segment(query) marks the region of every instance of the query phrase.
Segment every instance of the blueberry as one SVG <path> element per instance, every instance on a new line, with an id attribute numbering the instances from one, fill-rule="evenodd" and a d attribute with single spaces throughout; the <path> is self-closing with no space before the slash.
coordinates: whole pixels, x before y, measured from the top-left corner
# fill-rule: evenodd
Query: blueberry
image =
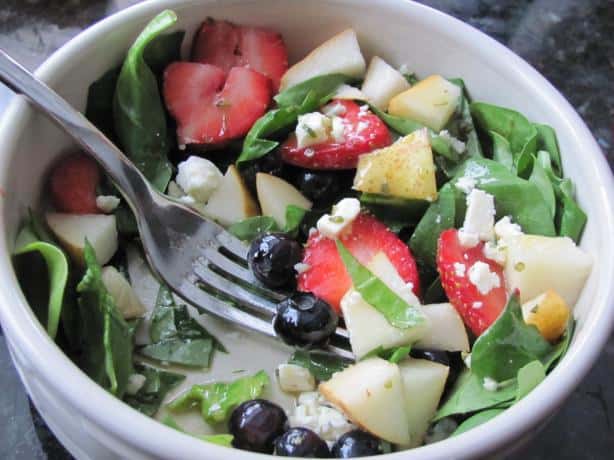
<path id="1" fill-rule="evenodd" d="M 353 430 L 342 435 L 332 447 L 332 453 L 335 458 L 345 458 L 362 457 L 374 455 L 378 455 L 383 453 L 380 440 L 372 435 L 361 430 Z"/>
<path id="2" fill-rule="evenodd" d="M 296 292 L 279 303 L 274 322 L 275 331 L 287 344 L 301 346 L 321 346 L 325 344 L 336 329 L 338 322 L 338 316 L 328 303 L 310 293 Z"/>
<path id="3" fill-rule="evenodd" d="M 325 441 L 320 438 L 315 432 L 306 428 L 292 428 L 287 431 L 275 441 L 275 454 L 279 456 L 311 458 L 330 458 L 330 451 Z"/>
<path id="4" fill-rule="evenodd" d="M 302 260 L 302 248 L 300 244 L 285 234 L 281 233 L 265 233 L 252 241 L 247 257 L 249 266 L 256 278 L 268 287 L 277 288 L 287 284 L 295 278 L 294 266 Z"/>
<path id="5" fill-rule="evenodd" d="M 258 159 L 249 161 L 244 163 L 240 166 L 240 173 L 246 184 L 252 193 L 256 194 L 256 175 L 260 172 L 277 176 L 282 176 L 284 169 L 284 164 L 278 152 L 274 151 Z"/>
<path id="6" fill-rule="evenodd" d="M 237 448 L 256 452 L 272 454 L 274 449 L 274 440 L 283 433 L 287 426 L 287 417 L 283 409 L 270 401 L 259 399 L 244 402 L 240 405 L 232 412 L 229 423 L 229 432 L 234 436 L 232 445 Z"/>
<path id="7" fill-rule="evenodd" d="M 447 352 L 438 350 L 426 349 L 411 349 L 410 356 L 417 359 L 423 359 L 434 362 L 442 364 L 446 366 L 450 366 L 450 360 Z"/>

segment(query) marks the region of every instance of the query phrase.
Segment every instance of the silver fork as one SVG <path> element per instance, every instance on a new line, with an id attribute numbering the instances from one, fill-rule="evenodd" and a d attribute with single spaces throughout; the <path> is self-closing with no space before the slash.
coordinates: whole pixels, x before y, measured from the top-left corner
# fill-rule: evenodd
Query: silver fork
<path id="1" fill-rule="evenodd" d="M 136 216 L 140 237 L 150 266 L 155 274 L 183 299 L 199 309 L 248 329 L 277 338 L 272 323 L 277 303 L 284 298 L 284 294 L 270 290 L 257 281 L 247 266 L 247 246 L 216 223 L 154 190 L 140 172 L 121 151 L 81 114 L 55 92 L 0 50 L 0 81 L 16 92 L 22 94 L 37 108 L 48 116 L 100 163 L 109 175 Z M 348 337 L 346 329 L 338 328 L 327 349 L 349 359 L 353 356 L 348 350 Z"/>

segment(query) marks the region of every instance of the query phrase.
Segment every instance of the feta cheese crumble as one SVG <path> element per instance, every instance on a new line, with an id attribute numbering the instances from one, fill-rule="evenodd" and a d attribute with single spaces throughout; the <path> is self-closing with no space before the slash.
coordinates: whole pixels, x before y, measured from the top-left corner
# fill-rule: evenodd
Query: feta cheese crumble
<path id="1" fill-rule="evenodd" d="M 443 130 L 439 132 L 438 136 L 449 143 L 452 148 L 457 154 L 461 154 L 465 152 L 466 148 L 466 144 L 460 140 L 450 134 L 448 130 Z"/>
<path id="2" fill-rule="evenodd" d="M 341 143 L 345 141 L 345 135 L 344 133 L 345 129 L 343 121 L 340 117 L 335 116 L 331 118 L 331 122 L 332 126 L 331 131 L 331 135 L 333 140 L 338 143 Z"/>
<path id="3" fill-rule="evenodd" d="M 277 377 L 280 388 L 284 391 L 296 393 L 300 392 L 313 391 L 316 386 L 315 379 L 308 369 L 292 364 L 280 364 L 277 369 Z"/>
<path id="4" fill-rule="evenodd" d="M 458 277 L 464 277 L 465 275 L 466 267 L 464 264 L 456 262 L 453 266 L 454 266 L 455 274 Z"/>
<path id="5" fill-rule="evenodd" d="M 299 395 L 294 413 L 289 415 L 289 422 L 291 427 L 304 427 L 312 430 L 328 443 L 333 443 L 342 435 L 351 430 L 356 428 L 340 411 L 335 408 L 317 392 L 307 392 Z"/>
<path id="6" fill-rule="evenodd" d="M 484 389 L 488 391 L 493 392 L 497 391 L 499 386 L 498 382 L 493 379 L 489 377 L 485 377 L 483 381 L 483 385 Z"/>
<path id="7" fill-rule="evenodd" d="M 178 165 L 178 173 L 176 179 L 177 184 L 183 191 L 197 202 L 202 204 L 206 203 L 215 190 L 220 186 L 223 175 L 215 165 L 207 159 L 196 156 L 190 156 L 189 158 Z"/>
<path id="8" fill-rule="evenodd" d="M 492 195 L 478 189 L 474 189 L 467 195 L 467 209 L 463 225 L 459 232 L 459 239 L 462 245 L 466 247 L 473 247 L 477 245 L 480 240 L 487 241 L 494 239 L 494 229 L 493 231 L 495 213 L 494 198 Z"/>
<path id="9" fill-rule="evenodd" d="M 484 303 L 480 301 L 476 301 L 472 303 L 472 308 L 477 309 L 478 309 L 482 308 L 483 304 Z"/>
<path id="10" fill-rule="evenodd" d="M 297 145 L 300 149 L 306 147 L 328 141 L 331 128 L 331 119 L 322 113 L 318 112 L 311 112 L 298 117 L 295 133 L 297 138 Z"/>
<path id="11" fill-rule="evenodd" d="M 344 198 L 335 205 L 332 209 L 332 215 L 328 214 L 324 214 L 317 222 L 317 230 L 324 236 L 335 240 L 343 230 L 347 228 L 358 215 L 360 212 L 360 203 L 358 199 L 354 198 Z"/>
<path id="12" fill-rule="evenodd" d="M 468 195 L 475 187 L 476 183 L 475 179 L 471 177 L 463 176 L 458 179 L 455 184 L 455 187 L 463 192 Z"/>
<path id="13" fill-rule="evenodd" d="M 505 216 L 498 221 L 494 226 L 494 231 L 498 239 L 505 239 L 516 236 L 519 236 L 523 234 L 521 227 L 517 224 L 512 222 L 510 216 Z"/>
<path id="14" fill-rule="evenodd" d="M 494 261 L 501 266 L 505 265 L 506 259 L 506 252 L 504 247 L 499 244 L 495 244 L 491 241 L 487 241 L 483 248 L 483 253 L 486 258 Z"/>
<path id="15" fill-rule="evenodd" d="M 118 206 L 120 202 L 120 198 L 110 195 L 100 195 L 96 197 L 96 207 L 103 212 L 108 214 L 113 212 Z"/>
<path id="16" fill-rule="evenodd" d="M 299 275 L 309 270 L 311 267 L 310 265 L 302 262 L 295 264 L 294 267 L 293 267 L 297 274 L 299 274 Z"/>
<path id="17" fill-rule="evenodd" d="M 501 281 L 499 277 L 496 273 L 490 271 L 489 265 L 483 262 L 478 261 L 471 266 L 468 273 L 469 280 L 478 290 L 482 295 L 486 295 L 494 288 L 501 286 Z"/>
<path id="18" fill-rule="evenodd" d="M 131 395 L 135 395 L 142 388 L 146 381 L 146 377 L 144 375 L 135 373 L 129 376 L 125 391 Z"/>
<path id="19" fill-rule="evenodd" d="M 322 109 L 322 112 L 327 116 L 332 118 L 333 117 L 337 117 L 346 113 L 346 109 L 345 106 L 337 102 L 336 103 L 330 104 L 326 106 Z"/>

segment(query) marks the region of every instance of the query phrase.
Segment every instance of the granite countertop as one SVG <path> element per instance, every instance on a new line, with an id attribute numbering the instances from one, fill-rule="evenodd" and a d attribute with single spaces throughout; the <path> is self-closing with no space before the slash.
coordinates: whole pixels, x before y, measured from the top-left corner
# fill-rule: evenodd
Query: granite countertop
<path id="1" fill-rule="evenodd" d="M 614 56 L 614 0 L 426 0 L 422 2 L 460 18 L 502 42 L 527 60 L 543 74 L 568 98 L 588 124 L 608 160 L 610 167 L 614 167 Z M 611 459 L 614 448 L 614 337 L 612 337 L 593 369 L 560 411 L 534 440 L 511 458 L 528 460 L 553 458 L 564 459 Z M 52 52 L 92 23 L 114 12 L 137 2 L 133 0 L 1 0 L 0 5 L 0 47 L 33 70 Z M 10 360 L 3 337 L 0 330 L 0 458 L 8 460 L 37 459 L 62 460 L 72 458 L 57 441 L 28 399 Z M 9 91 L 0 84 L 0 114 L 12 96 Z"/>

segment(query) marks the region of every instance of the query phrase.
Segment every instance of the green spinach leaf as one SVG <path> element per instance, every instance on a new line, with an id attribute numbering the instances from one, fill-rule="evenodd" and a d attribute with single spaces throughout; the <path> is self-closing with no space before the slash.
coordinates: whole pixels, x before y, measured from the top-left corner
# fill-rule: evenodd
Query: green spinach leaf
<path id="1" fill-rule="evenodd" d="M 169 427 L 181 432 L 197 438 L 204 441 L 223 446 L 228 447 L 232 447 L 232 442 L 234 438 L 232 435 L 228 434 L 199 435 L 195 435 L 188 433 L 182 428 L 179 425 L 173 417 L 167 414 L 162 421 L 162 423 Z"/>
<path id="2" fill-rule="evenodd" d="M 518 401 L 528 394 L 540 383 L 546 378 L 546 369 L 540 361 L 536 360 L 530 362 L 521 368 L 519 370 L 517 376 L 517 388 L 516 401 Z"/>
<path id="3" fill-rule="evenodd" d="M 492 148 L 493 160 L 501 164 L 507 168 L 510 172 L 515 172 L 515 168 L 513 155 L 510 146 L 509 142 L 502 136 L 496 132 L 490 131 L 489 133 L 491 137 L 493 143 Z"/>
<path id="4" fill-rule="evenodd" d="M 556 210 L 556 201 L 553 186 L 545 170 L 539 161 L 534 156 L 533 161 L 533 169 L 529 181 L 535 184 L 539 191 L 550 212 L 551 217 L 554 218 Z"/>
<path id="5" fill-rule="evenodd" d="M 537 131 L 537 149 L 547 151 L 554 164 L 554 173 L 559 176 L 562 176 L 562 166 L 560 152 L 557 139 L 556 134 L 553 128 L 544 124 L 533 124 Z"/>
<path id="6" fill-rule="evenodd" d="M 451 436 L 456 436 L 461 434 L 482 424 L 487 422 L 494 418 L 498 415 L 502 413 L 506 409 L 489 409 L 487 410 L 481 411 L 462 422 L 452 434 Z"/>
<path id="7" fill-rule="evenodd" d="M 270 384 L 268 375 L 264 371 L 260 371 L 254 375 L 243 377 L 229 383 L 214 383 L 202 385 L 194 385 L 185 393 L 170 403 L 168 407 L 173 411 L 184 411 L 192 407 L 200 406 L 201 414 L 206 423 L 218 423 L 225 422 L 234 408 L 244 402 L 259 397 L 265 386 Z"/>
<path id="8" fill-rule="evenodd" d="M 302 106 L 305 111 L 305 113 L 316 109 L 330 100 L 339 86 L 350 82 L 352 78 L 342 74 L 329 74 L 314 77 L 289 88 L 276 95 L 274 99 L 280 107 Z M 311 105 L 305 106 L 305 100 L 311 101 Z"/>
<path id="9" fill-rule="evenodd" d="M 275 232 L 280 230 L 273 218 L 269 216 L 254 216 L 231 225 L 228 229 L 229 232 L 243 241 L 251 241 L 261 234 L 267 232 Z"/>
<path id="10" fill-rule="evenodd" d="M 307 210 L 298 206 L 294 205 L 287 205 L 285 215 L 286 222 L 285 226 L 284 231 L 294 237 L 298 234 L 301 223 L 307 212 Z"/>
<path id="11" fill-rule="evenodd" d="M 90 243 L 86 240 L 84 254 L 87 269 L 83 278 L 77 287 L 83 338 L 82 368 L 96 382 L 116 396 L 122 399 L 129 377 L 134 374 L 133 361 L 133 339 L 132 330 L 118 311 L 113 299 L 103 284 L 101 276 L 101 268 L 96 259 L 96 255 Z"/>
<path id="12" fill-rule="evenodd" d="M 517 295 L 512 295 L 505 309 L 496 321 L 477 339 L 472 348 L 471 367 L 473 373 L 481 378 L 489 377 L 499 382 L 514 378 L 522 367 L 534 360 L 545 360 L 552 350 L 552 346 L 542 337 L 535 326 L 526 324 L 523 319 L 519 300 Z"/>
<path id="13" fill-rule="evenodd" d="M 575 328 L 575 321 L 572 316 L 570 318 L 563 336 L 557 344 L 553 346 L 552 352 L 548 356 L 543 362 L 546 369 L 548 371 L 553 368 L 554 364 L 560 361 L 567 351 L 571 342 Z"/>
<path id="14" fill-rule="evenodd" d="M 158 294 L 155 307 L 151 317 L 150 338 L 152 343 L 143 347 L 138 351 L 144 356 L 162 362 L 167 362 L 192 367 L 210 367 L 214 350 L 226 351 L 222 344 L 214 337 L 199 323 L 191 317 L 185 305 L 178 306 L 175 302 L 171 291 L 166 286 L 161 285 Z"/>
<path id="15" fill-rule="evenodd" d="M 351 360 L 329 352 L 318 350 L 307 350 L 297 349 L 291 357 L 288 362 L 308 369 L 317 381 L 325 381 L 330 379 L 334 373 L 341 371 L 353 363 Z"/>
<path id="16" fill-rule="evenodd" d="M 135 367 L 135 372 L 142 375 L 146 378 L 145 382 L 141 388 L 134 394 L 125 394 L 124 401 L 132 407 L 141 412 L 151 417 L 155 415 L 168 392 L 185 379 L 184 375 L 169 372 L 148 366 L 137 364 Z"/>
<path id="17" fill-rule="evenodd" d="M 156 77 L 144 58 L 146 48 L 162 32 L 172 26 L 177 20 L 176 14 L 169 10 L 165 10 L 153 19 L 143 30 L 129 50 L 123 64 L 117 81 L 113 104 L 114 125 L 117 136 L 124 151 L 156 189 L 161 191 L 165 190 L 172 173 L 172 167 L 167 157 L 170 147 L 166 117 Z"/>
<path id="18" fill-rule="evenodd" d="M 385 348 L 381 346 L 371 351 L 361 358 L 361 361 L 369 358 L 378 357 L 386 360 L 394 364 L 396 364 L 408 356 L 411 350 L 411 346 L 408 345 L 389 348 Z"/>
<path id="19" fill-rule="evenodd" d="M 410 306 L 384 283 L 374 275 L 351 254 L 338 239 L 336 245 L 341 258 L 357 292 L 359 292 L 366 302 L 371 305 L 382 314 L 391 325 L 397 328 L 406 329 L 420 326 L 425 323 L 425 318 L 421 311 L 414 306 Z"/>
<path id="20" fill-rule="evenodd" d="M 95 81 L 89 86 L 85 114 L 86 118 L 91 122 L 113 142 L 117 141 L 115 130 L 113 115 L 113 98 L 120 71 L 120 67 L 111 69 L 103 74 L 99 79 Z"/>

